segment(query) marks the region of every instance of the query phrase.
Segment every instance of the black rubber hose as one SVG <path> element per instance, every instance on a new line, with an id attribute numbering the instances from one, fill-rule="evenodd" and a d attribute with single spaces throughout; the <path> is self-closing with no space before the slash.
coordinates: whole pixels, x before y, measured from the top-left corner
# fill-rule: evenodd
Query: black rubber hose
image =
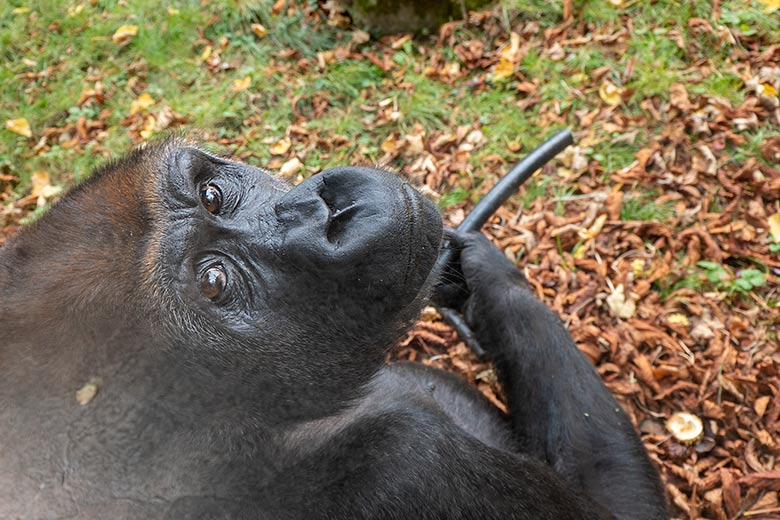
<path id="1" fill-rule="evenodd" d="M 528 179 L 540 168 L 570 145 L 574 144 L 573 136 L 569 130 L 563 130 L 558 132 L 529 154 L 512 168 L 507 174 L 503 176 L 491 190 L 479 201 L 473 209 L 464 219 L 458 227 L 459 230 L 468 231 L 475 231 L 481 229 L 487 221 L 508 199 Z"/>
<path id="2" fill-rule="evenodd" d="M 459 230 L 470 231 L 479 231 L 502 204 L 528 179 L 540 168 L 568 146 L 574 144 L 573 136 L 569 130 L 562 130 L 555 134 L 514 166 L 475 206 L 458 227 Z M 453 327 L 461 338 L 479 357 L 483 357 L 485 353 L 477 341 L 473 333 L 461 315 L 453 309 L 440 306 L 439 311 L 443 319 Z M 441 273 L 451 261 L 454 253 L 452 249 L 446 248 L 441 251 L 435 268 Z"/>

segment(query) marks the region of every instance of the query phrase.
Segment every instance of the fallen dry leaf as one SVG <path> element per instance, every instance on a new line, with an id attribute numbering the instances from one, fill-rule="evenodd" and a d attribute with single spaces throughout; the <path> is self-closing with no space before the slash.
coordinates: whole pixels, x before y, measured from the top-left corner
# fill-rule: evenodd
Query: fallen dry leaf
<path id="1" fill-rule="evenodd" d="M 150 114 L 146 118 L 142 129 L 140 132 L 141 137 L 146 140 L 150 139 L 156 130 L 156 120 L 155 116 Z"/>
<path id="2" fill-rule="evenodd" d="M 297 172 L 303 167 L 303 163 L 296 157 L 295 157 L 285 162 L 281 167 L 279 171 L 282 176 L 289 177 Z"/>
<path id="3" fill-rule="evenodd" d="M 234 79 L 232 88 L 233 92 L 240 92 L 248 89 L 251 84 L 251 76 L 246 76 L 242 79 Z"/>
<path id="4" fill-rule="evenodd" d="M 407 42 L 411 41 L 411 37 L 408 33 L 394 40 L 391 45 L 391 48 L 395 50 L 401 49 Z"/>
<path id="5" fill-rule="evenodd" d="M 213 49 L 211 45 L 206 45 L 200 55 L 198 59 L 199 63 L 202 63 L 209 59 L 209 58 L 212 54 Z"/>
<path id="6" fill-rule="evenodd" d="M 262 25 L 258 23 L 254 23 L 250 25 L 250 28 L 253 34 L 259 38 L 264 38 L 267 34 L 267 29 Z"/>
<path id="7" fill-rule="evenodd" d="M 600 234 L 607 219 L 607 214 L 604 213 L 598 216 L 593 223 L 588 229 L 579 231 L 578 234 L 583 240 L 588 240 L 592 239 L 596 237 Z"/>
<path id="8" fill-rule="evenodd" d="M 598 92 L 600 97 L 607 105 L 616 106 L 622 102 L 622 89 L 610 82 L 606 80 L 602 82 Z"/>
<path id="9" fill-rule="evenodd" d="M 68 7 L 67 12 L 69 17 L 73 17 L 77 15 L 82 12 L 84 8 L 84 4 L 79 3 L 81 4 L 73 5 L 72 5 Z"/>
<path id="10" fill-rule="evenodd" d="M 370 34 L 367 32 L 359 29 L 355 29 L 352 34 L 352 39 L 355 43 L 360 44 L 366 43 L 366 42 L 370 41 Z"/>
<path id="11" fill-rule="evenodd" d="M 380 148 L 384 153 L 390 153 L 400 147 L 399 140 L 395 139 L 391 134 L 381 143 Z"/>
<path id="12" fill-rule="evenodd" d="M 62 191 L 62 187 L 51 185 L 50 177 L 47 171 L 37 171 L 32 173 L 31 178 L 32 190 L 31 195 L 37 198 L 36 202 L 38 207 L 42 207 L 46 204 L 47 200 L 57 195 Z"/>
<path id="13" fill-rule="evenodd" d="M 112 39 L 115 44 L 120 45 L 128 43 L 138 32 L 138 25 L 123 25 L 118 28 L 112 36 Z"/>
<path id="14" fill-rule="evenodd" d="M 636 304 L 633 298 L 625 294 L 624 286 L 620 283 L 606 299 L 609 309 L 612 315 L 619 318 L 626 319 L 633 317 L 636 310 Z"/>
<path id="15" fill-rule="evenodd" d="M 759 95 L 763 95 L 771 97 L 774 96 L 775 98 L 778 94 L 777 89 L 772 85 L 768 83 L 763 83 L 758 86 L 761 88 L 756 90 Z M 780 0 L 777 1 L 780 2 Z"/>
<path id="16" fill-rule="evenodd" d="M 497 82 L 502 81 L 510 77 L 514 74 L 515 68 L 521 57 L 520 48 L 520 35 L 513 31 L 510 36 L 510 43 L 504 46 L 499 53 L 500 57 L 499 62 L 495 67 L 490 81 Z"/>
<path id="17" fill-rule="evenodd" d="M 780 243 L 780 213 L 776 213 L 768 217 L 769 232 L 775 242 Z"/>
<path id="18" fill-rule="evenodd" d="M 5 123 L 6 129 L 23 136 L 28 138 L 32 137 L 32 132 L 29 123 L 26 118 L 17 118 L 19 119 L 7 120 Z"/>
<path id="19" fill-rule="evenodd" d="M 272 155 L 283 155 L 287 153 L 291 146 L 291 139 L 288 137 L 283 137 L 269 148 Z"/>
<path id="20" fill-rule="evenodd" d="M 671 105 L 678 109 L 686 112 L 691 109 L 691 105 L 685 85 L 681 83 L 672 83 L 669 88 L 670 94 L 670 101 Z"/>
<path id="21" fill-rule="evenodd" d="M 770 12 L 780 9 L 780 0 L 757 0 L 764 8 L 765 12 L 769 13 Z"/>
<path id="22" fill-rule="evenodd" d="M 687 327 L 690 323 L 687 316 L 683 314 L 678 313 L 674 313 L 667 316 L 667 322 L 672 325 L 682 325 Z"/>
<path id="23" fill-rule="evenodd" d="M 146 92 L 144 92 L 131 102 L 130 115 L 133 115 L 141 111 L 145 110 L 154 104 L 155 100 Z"/>

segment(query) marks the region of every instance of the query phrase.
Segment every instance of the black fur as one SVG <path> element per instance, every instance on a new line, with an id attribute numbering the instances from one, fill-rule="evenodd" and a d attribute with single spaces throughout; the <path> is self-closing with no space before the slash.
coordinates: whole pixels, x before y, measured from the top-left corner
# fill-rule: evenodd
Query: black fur
<path id="1" fill-rule="evenodd" d="M 483 237 L 473 234 L 451 237 L 461 252 L 454 272 L 464 280 L 460 307 L 481 344 L 495 360 L 510 400 L 509 419 L 457 377 L 412 363 L 383 364 L 385 353 L 418 313 L 437 276 L 431 270 L 438 253 L 442 224 L 433 206 L 393 175 L 363 167 L 327 171 L 292 188 L 257 169 L 210 155 L 179 138 L 140 149 L 103 169 L 0 248 L 0 518 L 254 519 L 375 518 L 662 519 L 666 516 L 660 482 L 629 422 L 555 316 L 520 284 L 517 270 Z M 217 261 L 227 274 L 226 288 L 212 301 L 198 288 L 203 271 Z M 199 201 L 199 188 L 206 183 L 221 187 L 223 211 L 211 215 Z M 87 404 L 78 404 L 75 392 L 88 382 L 99 386 L 98 394 Z"/>

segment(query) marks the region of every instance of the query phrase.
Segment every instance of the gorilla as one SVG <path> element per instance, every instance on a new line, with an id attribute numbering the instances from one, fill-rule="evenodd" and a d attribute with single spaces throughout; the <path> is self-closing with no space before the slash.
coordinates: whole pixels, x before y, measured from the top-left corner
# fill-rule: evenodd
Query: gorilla
<path id="1" fill-rule="evenodd" d="M 216 156 L 178 136 L 140 148 L 98 170 L 0 248 L 0 518 L 5 519 L 597 519 L 667 519 L 663 487 L 630 422 L 556 316 L 531 294 L 517 268 L 480 233 L 450 232 L 444 241 L 441 219 L 433 205 L 395 175 L 363 166 L 328 169 L 292 188 L 262 170 Z M 449 272 L 456 274 L 465 297 L 455 304 L 496 367 L 510 404 L 507 417 L 459 377 L 414 363 L 385 363 L 386 352 L 409 326 L 437 286 L 441 273 L 434 267 L 443 242 L 458 250 Z"/>

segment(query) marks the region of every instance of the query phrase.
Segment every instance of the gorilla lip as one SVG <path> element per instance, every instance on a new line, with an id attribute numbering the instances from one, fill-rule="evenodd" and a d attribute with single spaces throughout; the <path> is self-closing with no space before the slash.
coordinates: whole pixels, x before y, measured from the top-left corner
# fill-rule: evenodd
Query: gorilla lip
<path id="1" fill-rule="evenodd" d="M 418 215 L 420 208 L 415 197 L 418 196 L 413 190 L 409 184 L 403 183 L 401 189 L 407 225 L 407 230 L 410 237 L 414 236 L 418 226 Z M 403 285 L 407 285 L 413 265 L 415 264 L 415 258 L 412 240 L 407 240 L 407 260 L 402 281 Z"/>

